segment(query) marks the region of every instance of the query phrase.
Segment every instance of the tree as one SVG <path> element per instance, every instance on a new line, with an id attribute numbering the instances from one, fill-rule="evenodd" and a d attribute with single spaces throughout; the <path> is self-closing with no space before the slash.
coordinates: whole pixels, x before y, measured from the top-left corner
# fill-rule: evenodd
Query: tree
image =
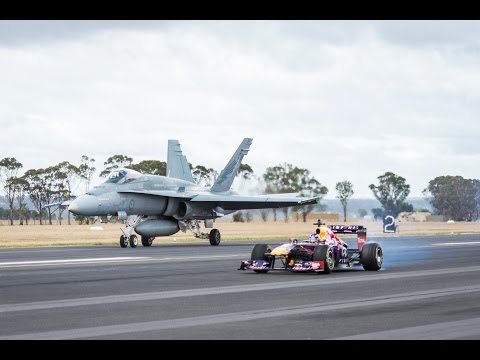
<path id="1" fill-rule="evenodd" d="M 301 196 L 310 197 L 318 197 L 320 201 L 328 192 L 328 188 L 324 186 L 318 181 L 313 177 L 310 177 L 310 171 L 306 169 L 300 169 L 299 173 L 301 177 L 301 185 L 302 189 L 299 191 Z M 318 204 L 313 204 L 309 205 L 305 205 L 294 207 L 294 211 L 300 211 L 304 223 L 306 219 L 309 213 L 313 211 L 314 208 L 318 207 Z"/>
<path id="2" fill-rule="evenodd" d="M 360 218 L 364 218 L 368 213 L 368 211 L 362 208 L 360 209 L 358 209 L 358 214 Z"/>
<path id="3" fill-rule="evenodd" d="M 439 176 L 429 182 L 428 187 L 423 192 L 425 196 L 431 195 L 429 202 L 432 206 L 435 214 L 442 215 L 446 218 L 458 221 L 471 221 L 478 218 L 478 207 L 480 196 L 480 184 L 479 180 L 475 180 L 465 179 L 460 176 Z"/>
<path id="4" fill-rule="evenodd" d="M 14 158 L 7 157 L 0 160 L 0 182 L 3 186 L 9 206 L 10 210 L 10 225 L 13 225 L 13 205 L 16 195 L 17 188 L 12 180 L 17 175 L 19 170 L 24 166 Z"/>
<path id="5" fill-rule="evenodd" d="M 100 177 L 105 177 L 112 171 L 119 168 L 130 167 L 132 163 L 133 159 L 124 155 L 114 155 L 110 157 L 109 157 L 105 163 L 104 161 L 104 166 L 105 166 L 104 170 L 100 173 Z"/>
<path id="6" fill-rule="evenodd" d="M 27 191 L 30 199 L 37 210 L 39 217 L 40 225 L 42 225 L 43 201 L 42 202 L 44 189 L 45 187 L 43 175 L 44 169 L 31 169 L 26 171 L 23 177 L 29 185 Z"/>
<path id="7" fill-rule="evenodd" d="M 342 205 L 344 218 L 344 222 L 346 222 L 347 206 L 349 200 L 354 193 L 352 183 L 346 180 L 345 181 L 339 182 L 336 183 L 337 198 L 339 199 Z"/>
<path id="8" fill-rule="evenodd" d="M 372 208 L 371 211 L 374 217 L 374 220 L 383 219 L 385 216 L 385 210 L 381 208 Z"/>
<path id="9" fill-rule="evenodd" d="M 73 197 L 72 192 L 77 186 L 79 182 L 82 178 L 81 176 L 80 169 L 67 161 L 63 161 L 56 165 L 51 168 L 53 176 L 53 187 L 54 197 L 57 202 L 61 203 L 65 200 L 69 200 Z M 58 207 L 59 217 L 59 222 L 61 225 L 62 214 L 66 208 L 59 205 Z M 68 224 L 70 224 L 70 215 L 68 212 Z"/>
<path id="10" fill-rule="evenodd" d="M 212 186 L 216 178 L 217 172 L 212 168 L 208 168 L 208 170 L 205 166 L 201 165 L 196 165 L 192 170 L 192 175 L 194 180 L 198 185 L 205 186 Z"/>
<path id="11" fill-rule="evenodd" d="M 476 179 L 472 179 L 474 180 L 471 180 L 473 188 L 474 188 L 474 200 L 473 198 L 474 206 L 474 214 L 473 219 L 477 221 L 480 217 L 480 180 Z"/>
<path id="12" fill-rule="evenodd" d="M 266 222 L 268 218 L 268 210 L 266 209 L 261 209 L 260 211 L 261 217 L 264 222 Z"/>
<path id="13" fill-rule="evenodd" d="M 245 222 L 244 215 L 243 217 L 243 213 L 242 211 L 238 211 L 233 214 L 233 222 Z"/>
<path id="14" fill-rule="evenodd" d="M 404 201 L 410 192 L 410 185 L 406 184 L 406 179 L 391 172 L 386 172 L 386 173 L 378 177 L 379 185 L 370 184 L 369 187 L 372 191 L 374 196 L 381 204 L 386 215 L 391 215 L 395 217 L 404 209 L 410 205 L 404 202 Z"/>
<path id="15" fill-rule="evenodd" d="M 52 225 L 52 208 L 44 205 L 50 204 L 58 200 L 60 193 L 65 191 L 61 184 L 63 176 L 58 174 L 55 165 L 44 169 L 31 169 L 26 172 L 23 177 L 25 181 L 29 184 L 27 192 L 39 215 L 41 225 L 43 224 L 42 220 L 42 216 L 47 215 L 48 217 L 49 224 Z"/>
<path id="16" fill-rule="evenodd" d="M 87 156 L 86 155 L 82 155 L 81 159 L 81 163 L 78 168 L 80 177 L 82 178 L 86 185 L 85 193 L 86 192 L 90 191 L 89 190 L 90 183 L 93 175 L 95 173 L 96 169 L 93 165 L 94 165 L 95 159 L 91 159 Z"/>
<path id="17" fill-rule="evenodd" d="M 48 216 L 49 225 L 52 225 L 52 220 L 53 210 L 51 206 L 46 207 L 45 205 L 50 204 L 63 200 L 66 195 L 67 190 L 65 188 L 65 183 L 66 175 L 58 170 L 56 166 L 51 166 L 44 169 L 42 174 L 44 187 L 41 195 L 41 199 L 43 203 L 43 207 L 46 211 Z"/>
<path id="18" fill-rule="evenodd" d="M 165 176 L 166 174 L 166 166 L 167 166 L 166 162 L 155 160 L 144 160 L 136 164 L 132 164 L 129 168 L 140 172 L 143 174 L 149 174 Z"/>
<path id="19" fill-rule="evenodd" d="M 244 179 L 247 180 L 251 179 L 254 173 L 252 168 L 247 164 L 243 164 L 241 163 L 237 171 L 237 176 L 239 176 Z"/>
<path id="20" fill-rule="evenodd" d="M 26 206 L 25 199 L 29 185 L 27 181 L 22 177 L 15 177 L 11 179 L 12 184 L 16 189 L 16 198 L 18 206 L 19 214 L 19 221 L 20 225 L 23 225 L 23 220 L 25 217 L 25 224 L 28 225 L 28 210 Z"/>
<path id="21" fill-rule="evenodd" d="M 262 177 L 266 184 L 265 189 L 265 194 L 275 194 L 280 192 L 282 188 L 282 178 L 286 177 L 285 168 L 281 165 L 276 165 L 278 166 L 268 167 Z M 272 208 L 273 215 L 273 219 L 275 223 L 277 220 L 277 208 Z M 285 162 L 284 165 L 288 165 Z"/>
<path id="22" fill-rule="evenodd" d="M 300 168 L 289 164 L 285 163 L 279 165 L 267 168 L 265 173 L 263 174 L 263 178 L 266 184 L 266 193 L 300 193 L 301 196 L 316 196 L 321 197 L 327 193 L 328 189 L 320 184 L 314 177 L 310 176 L 310 170 Z M 303 206 L 294 207 L 294 211 L 300 211 L 302 214 L 304 222 L 306 222 L 306 217 L 315 207 L 315 205 L 301 205 Z M 288 222 L 288 215 L 289 207 L 282 208 L 285 214 L 285 221 Z M 274 211 L 274 221 L 276 221 L 276 214 Z"/>

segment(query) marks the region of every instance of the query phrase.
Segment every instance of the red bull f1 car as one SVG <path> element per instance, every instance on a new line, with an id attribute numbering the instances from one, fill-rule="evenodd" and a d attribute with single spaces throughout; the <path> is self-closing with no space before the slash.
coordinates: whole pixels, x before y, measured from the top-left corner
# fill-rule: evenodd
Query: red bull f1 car
<path id="1" fill-rule="evenodd" d="M 252 270 L 257 273 L 266 273 L 271 270 L 285 270 L 295 272 L 308 272 L 329 273 L 336 269 L 360 266 L 369 271 L 378 271 L 382 267 L 383 259 L 383 251 L 380 245 L 374 242 L 367 243 L 367 228 L 361 225 L 326 225 L 319 220 L 313 225 L 317 225 L 316 231 L 306 240 L 290 239 L 289 242 L 273 248 L 266 244 L 256 244 L 252 251 L 250 260 L 242 261 L 239 270 Z M 357 249 L 352 249 L 336 234 L 357 234 Z"/>

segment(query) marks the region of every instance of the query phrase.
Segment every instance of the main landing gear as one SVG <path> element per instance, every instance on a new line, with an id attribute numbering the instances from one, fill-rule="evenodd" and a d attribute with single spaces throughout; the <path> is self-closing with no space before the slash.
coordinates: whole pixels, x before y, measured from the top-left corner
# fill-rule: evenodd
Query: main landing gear
<path id="1" fill-rule="evenodd" d="M 218 246 L 221 241 L 221 235 L 219 230 L 215 228 L 211 229 L 209 233 L 202 232 L 198 220 L 177 221 L 181 231 L 185 232 L 189 229 L 196 238 L 206 239 L 208 238 L 211 245 L 214 246 Z M 120 229 L 123 233 L 120 237 L 120 246 L 123 248 L 129 247 L 134 248 L 138 246 L 138 238 L 133 232 L 135 227 L 141 222 L 144 216 L 140 215 L 132 215 L 127 218 L 126 230 Z M 141 236 L 141 242 L 144 247 L 147 247 L 151 246 L 155 237 Z"/>
<path id="2" fill-rule="evenodd" d="M 184 233 L 187 230 L 193 231 L 192 232 L 196 238 L 206 239 L 208 238 L 211 245 L 214 246 L 219 246 L 221 239 L 221 235 L 218 229 L 214 228 L 208 233 L 202 232 L 200 228 L 199 221 L 197 220 L 187 220 L 185 221 L 179 221 L 178 223 L 180 228 Z"/>

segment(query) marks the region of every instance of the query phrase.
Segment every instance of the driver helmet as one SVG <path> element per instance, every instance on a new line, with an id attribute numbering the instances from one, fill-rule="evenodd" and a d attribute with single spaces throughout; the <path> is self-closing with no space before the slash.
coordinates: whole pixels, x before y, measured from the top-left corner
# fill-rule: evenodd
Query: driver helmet
<path id="1" fill-rule="evenodd" d="M 325 228 L 323 227 L 319 227 L 316 229 L 316 233 L 320 242 L 325 242 L 327 238 L 327 232 Z"/>
<path id="2" fill-rule="evenodd" d="M 318 234 L 316 233 L 312 233 L 311 235 L 310 233 L 309 240 L 311 242 L 315 242 L 319 240 Z"/>

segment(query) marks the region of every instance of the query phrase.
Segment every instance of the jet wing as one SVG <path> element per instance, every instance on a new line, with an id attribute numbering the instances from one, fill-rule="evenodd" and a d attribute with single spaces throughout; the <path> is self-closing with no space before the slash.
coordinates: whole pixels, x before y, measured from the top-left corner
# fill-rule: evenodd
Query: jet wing
<path id="1" fill-rule="evenodd" d="M 120 190 L 116 192 L 121 193 L 131 193 L 144 194 L 165 197 L 170 197 L 182 199 L 189 200 L 196 196 L 198 194 L 183 191 L 163 190 L 138 190 L 126 189 L 124 190 Z"/>
<path id="2" fill-rule="evenodd" d="M 294 194 L 275 194 L 251 196 L 233 195 L 200 194 L 191 199 L 191 203 L 204 203 L 215 204 L 215 206 L 219 206 L 225 210 L 259 209 L 307 205 L 312 204 L 317 204 L 319 197 L 306 198 L 304 197 L 295 197 Z"/>
<path id="3" fill-rule="evenodd" d="M 285 194 L 276 194 L 249 196 L 240 195 L 212 194 L 200 194 L 186 191 L 160 190 L 140 190 L 127 189 L 117 191 L 120 193 L 134 193 L 165 197 L 171 197 L 190 201 L 198 204 L 202 203 L 214 207 L 218 206 L 226 210 L 260 209 L 269 208 L 276 208 L 314 204 L 317 204 L 319 197 L 306 198 L 304 197 L 297 197 L 295 193 Z"/>

